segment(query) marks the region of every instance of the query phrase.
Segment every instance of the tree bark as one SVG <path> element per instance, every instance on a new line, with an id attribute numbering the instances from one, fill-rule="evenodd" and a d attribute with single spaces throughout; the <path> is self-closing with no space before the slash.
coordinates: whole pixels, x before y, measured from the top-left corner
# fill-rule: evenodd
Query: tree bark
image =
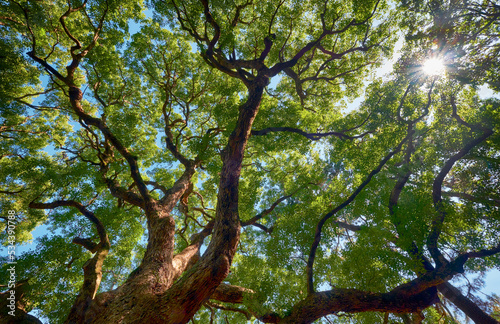
<path id="1" fill-rule="evenodd" d="M 233 287 L 219 286 L 229 273 L 230 266 L 239 242 L 240 222 L 238 211 L 238 200 L 239 180 L 244 153 L 254 119 L 257 114 L 264 88 L 267 83 L 267 77 L 255 79 L 249 87 L 249 95 L 246 101 L 239 109 L 238 121 L 221 156 L 223 161 L 215 219 L 212 227 L 206 228 L 186 249 L 176 256 L 173 255 L 174 247 L 175 222 L 170 213 L 189 186 L 189 180 L 194 173 L 194 167 L 190 170 L 191 165 L 186 166 L 186 172 L 159 202 L 145 197 L 145 210 L 148 223 L 148 245 L 141 265 L 132 273 L 124 284 L 115 290 L 99 294 L 92 301 L 87 301 L 85 306 L 87 310 L 83 318 L 77 316 L 68 318 L 67 323 L 187 323 L 204 303 L 213 295 L 215 299 L 242 301 L 242 291 Z M 199 250 L 204 239 L 211 231 L 212 239 L 204 255 L 200 259 Z M 138 182 L 142 180 L 132 167 Z"/>

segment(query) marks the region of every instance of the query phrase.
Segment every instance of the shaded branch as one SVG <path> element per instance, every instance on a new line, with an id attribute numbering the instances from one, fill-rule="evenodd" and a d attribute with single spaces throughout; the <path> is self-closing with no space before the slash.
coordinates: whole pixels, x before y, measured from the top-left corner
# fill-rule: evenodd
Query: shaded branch
<path id="1" fill-rule="evenodd" d="M 376 293 L 352 289 L 337 288 L 329 291 L 311 293 L 304 299 L 294 306 L 289 316 L 276 321 L 270 321 L 267 323 L 310 323 L 317 319 L 330 314 L 334 314 L 338 312 L 346 312 L 351 313 L 372 311 L 396 313 L 409 313 L 418 312 L 438 302 L 437 291 L 436 286 L 440 285 L 452 278 L 455 274 L 464 272 L 463 264 L 469 259 L 470 254 L 463 254 L 453 261 L 438 269 L 430 271 L 407 283 L 401 285 L 386 293 Z"/>
<path id="2" fill-rule="evenodd" d="M 333 221 L 332 224 L 334 224 L 341 228 L 355 232 L 360 231 L 362 228 L 362 226 L 355 225 L 340 221 Z"/>
<path id="3" fill-rule="evenodd" d="M 126 202 L 144 209 L 145 207 L 145 201 L 141 196 L 134 192 L 126 189 L 120 186 L 116 180 L 110 179 L 103 176 L 103 179 L 112 195 L 113 196 Z"/>
<path id="4" fill-rule="evenodd" d="M 308 294 L 314 293 L 313 278 L 313 266 L 317 248 L 318 248 L 321 238 L 323 226 L 326 222 L 338 212 L 350 204 L 356 197 L 370 182 L 373 177 L 374 176 L 381 171 L 382 167 L 396 154 L 400 152 L 404 143 L 410 139 L 412 132 L 401 141 L 397 147 L 381 160 L 377 167 L 373 170 L 370 173 L 367 177 L 348 198 L 334 209 L 323 216 L 317 224 L 313 242 L 311 247 L 306 269 Z"/>
<path id="5" fill-rule="evenodd" d="M 431 225 L 431 230 L 427 240 L 427 247 L 438 268 L 443 264 L 448 262 L 438 249 L 438 240 L 441 233 L 442 227 L 447 214 L 443 205 L 442 198 L 442 186 L 445 178 L 451 170 L 455 163 L 465 156 L 467 154 L 474 148 L 493 134 L 493 130 L 485 130 L 483 134 L 467 143 L 459 152 L 448 159 L 434 180 L 433 187 L 432 197 L 436 213 Z"/>
<path id="6" fill-rule="evenodd" d="M 240 304 L 243 303 L 244 298 L 248 298 L 248 295 L 254 295 L 256 292 L 250 289 L 238 286 L 221 283 L 210 297 L 210 299 L 217 300 L 222 302 L 231 303 L 236 303 Z"/>
<path id="7" fill-rule="evenodd" d="M 200 249 L 203 243 L 204 239 L 212 233 L 214 222 L 210 221 L 201 232 L 192 235 L 190 239 L 191 243 L 190 245 L 186 247 L 183 251 L 173 257 L 172 263 L 175 274 L 174 275 L 174 280 L 180 277 L 183 273 L 194 265 L 199 260 L 200 254 Z"/>
<path id="8" fill-rule="evenodd" d="M 442 192 L 442 196 L 454 197 L 478 203 L 496 206 L 500 208 L 500 199 L 489 197 L 477 197 L 466 193 L 460 192 Z"/>
<path id="9" fill-rule="evenodd" d="M 62 81 L 69 86 L 73 86 L 73 85 L 67 78 L 63 76 L 55 69 L 49 64 L 44 60 L 40 58 L 36 55 L 34 51 L 30 51 L 26 54 L 30 57 L 36 62 L 43 66 L 49 73 L 53 75 L 58 79 Z"/>
<path id="10" fill-rule="evenodd" d="M 270 127 L 260 130 L 252 130 L 252 136 L 257 136 L 266 135 L 272 132 L 289 132 L 298 134 L 307 138 L 315 141 L 325 137 L 331 136 L 335 136 L 341 139 L 348 139 L 350 140 L 364 137 L 365 135 L 373 133 L 373 131 L 368 131 L 356 136 L 351 136 L 347 135 L 343 132 L 337 132 L 315 133 L 308 133 L 302 130 L 296 128 L 288 127 Z"/>
<path id="11" fill-rule="evenodd" d="M 54 209 L 60 207 L 71 207 L 75 208 L 82 214 L 90 221 L 94 224 L 97 230 L 101 243 L 109 245 L 109 242 L 107 236 L 106 231 L 103 225 L 99 219 L 90 211 L 86 207 L 80 203 L 73 200 L 58 200 L 48 203 L 44 203 L 30 202 L 29 205 L 30 208 L 39 209 Z"/>
<path id="12" fill-rule="evenodd" d="M 420 116 L 413 120 L 405 120 L 401 114 L 403 105 L 406 98 L 410 90 L 414 84 L 416 82 L 410 82 L 401 99 L 397 109 L 397 118 L 400 122 L 408 124 L 413 123 L 415 123 L 421 120 L 426 116 L 428 115 L 430 106 L 432 102 L 432 96 L 431 98 L 433 87 L 434 89 L 435 80 L 433 80 L 431 85 L 427 93 L 427 102 L 423 108 L 423 112 Z"/>
<path id="13" fill-rule="evenodd" d="M 436 296 L 435 289 L 430 289 L 417 294 L 408 296 L 401 293 L 394 292 L 384 293 L 375 293 L 351 289 L 346 289 L 338 288 L 333 290 L 309 294 L 307 297 L 295 305 L 292 309 L 291 314 L 280 320 L 270 321 L 266 321 L 266 323 L 310 323 L 322 317 L 340 312 L 346 312 L 351 313 L 375 311 L 378 312 L 403 313 L 411 313 L 420 311 L 439 301 Z"/>
<path id="14" fill-rule="evenodd" d="M 164 193 L 165 194 L 169 193 L 168 192 L 168 190 L 162 185 L 154 181 L 145 181 L 145 184 L 150 185 L 154 187 L 154 189 L 158 189 Z"/>
<path id="15" fill-rule="evenodd" d="M 72 241 L 72 243 L 83 246 L 85 248 L 91 252 L 94 253 L 96 252 L 99 246 L 99 244 L 97 244 L 90 239 L 88 238 L 83 238 L 75 237 Z"/>
<path id="16" fill-rule="evenodd" d="M 220 304 L 215 303 L 210 301 L 205 302 L 206 306 L 207 306 L 222 310 L 227 311 L 237 312 L 242 314 L 247 318 L 245 319 L 250 320 L 252 316 L 250 312 L 247 311 L 236 307 L 232 307 Z"/>
<path id="17" fill-rule="evenodd" d="M 64 14 L 59 18 L 60 23 L 63 28 L 64 31 L 69 38 L 76 44 L 73 48 L 72 46 L 72 52 L 73 54 L 74 50 L 79 49 L 82 47 L 80 42 L 73 36 L 67 27 L 65 21 L 70 15 L 71 13 L 76 12 L 84 8 L 86 5 L 87 0 L 85 0 L 82 5 L 76 8 L 72 8 L 70 2 L 68 2 L 68 8 Z"/>
<path id="18" fill-rule="evenodd" d="M 489 131 L 489 129 L 479 124 L 471 124 L 462 119 L 458 114 L 458 110 L 456 104 L 454 95 L 450 97 L 450 101 L 452 108 L 452 117 L 457 120 L 458 123 L 472 130 L 477 131 Z"/>
<path id="19" fill-rule="evenodd" d="M 72 207 L 77 209 L 89 220 L 94 224 L 97 230 L 100 240 L 99 244 L 92 243 L 89 239 L 82 239 L 76 238 L 73 242 L 89 249 L 96 254 L 83 265 L 84 274 L 84 280 L 80 292 L 75 301 L 68 317 L 73 318 L 76 316 L 83 316 L 90 305 L 96 294 L 100 284 L 102 276 L 102 266 L 110 247 L 110 243 L 105 229 L 100 220 L 81 203 L 74 201 L 57 200 L 49 203 L 41 203 L 31 202 L 29 205 L 30 208 L 43 209 L 53 209 L 59 207 Z"/>

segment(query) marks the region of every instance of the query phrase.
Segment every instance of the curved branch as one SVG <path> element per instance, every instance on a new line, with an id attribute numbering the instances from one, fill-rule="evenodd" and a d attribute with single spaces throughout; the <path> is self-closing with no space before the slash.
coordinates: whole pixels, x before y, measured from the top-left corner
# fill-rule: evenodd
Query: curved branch
<path id="1" fill-rule="evenodd" d="M 247 318 L 245 319 L 250 320 L 252 316 L 250 312 L 236 307 L 232 307 L 220 304 L 217 304 L 213 302 L 209 301 L 208 300 L 205 304 L 205 306 L 207 306 L 222 310 L 227 311 L 237 312 L 242 314 Z"/>
<path id="2" fill-rule="evenodd" d="M 307 283 L 308 293 L 310 294 L 314 293 L 313 274 L 313 266 L 317 248 L 318 248 L 321 238 L 322 229 L 325 223 L 338 212 L 340 211 L 350 204 L 363 189 L 369 184 L 371 180 L 394 155 L 400 152 L 404 143 L 410 139 L 412 132 L 402 140 L 397 147 L 381 160 L 377 167 L 373 170 L 370 173 L 367 177 L 346 200 L 321 218 L 317 225 L 313 241 L 307 263 L 306 271 L 307 277 Z"/>
<path id="3" fill-rule="evenodd" d="M 153 190 L 157 189 L 161 191 L 163 192 L 161 193 L 167 194 L 168 190 L 162 185 L 155 181 L 145 181 L 145 184 L 153 186 L 154 188 Z"/>
<path id="4" fill-rule="evenodd" d="M 74 320 L 83 316 L 90 305 L 95 296 L 100 284 L 102 276 L 102 266 L 110 247 L 110 243 L 105 228 L 99 219 L 90 211 L 80 203 L 72 200 L 67 201 L 63 200 L 59 200 L 48 203 L 41 203 L 31 202 L 29 205 L 30 208 L 43 209 L 53 209 L 59 207 L 72 207 L 77 209 L 90 221 L 94 224 L 97 230 L 100 240 L 99 244 L 92 243 L 87 239 L 75 239 L 73 242 L 79 244 L 91 249 L 92 252 L 96 254 L 83 265 L 84 274 L 84 280 L 80 292 L 75 301 L 68 317 L 68 321 Z"/>
<path id="5" fill-rule="evenodd" d="M 220 32 L 220 28 L 216 21 L 214 19 L 210 12 L 209 6 L 208 4 L 208 0 L 201 0 L 201 2 L 204 8 L 204 14 L 207 21 L 213 27 L 214 31 L 215 32 L 213 37 L 208 44 L 209 46 L 207 50 L 209 53 L 213 51 L 215 46 L 219 39 L 221 34 Z M 207 37 L 206 33 L 204 37 Z"/>
<path id="6" fill-rule="evenodd" d="M 67 27 L 65 21 L 70 15 L 71 13 L 79 11 L 85 8 L 87 0 L 85 0 L 82 5 L 76 8 L 72 8 L 70 3 L 68 1 L 68 8 L 66 12 L 59 18 L 60 23 L 64 30 L 66 34 L 76 45 L 72 46 L 70 51 L 73 61 L 66 67 L 68 75 L 67 79 L 73 83 L 73 79 L 74 73 L 76 69 L 79 65 L 81 61 L 95 45 L 99 36 L 101 30 L 109 8 L 107 0 L 105 1 L 106 7 L 103 14 L 100 19 L 98 27 L 94 31 L 94 35 L 92 40 L 87 47 L 80 52 L 81 53 L 76 54 L 75 51 L 81 49 L 82 47 L 81 43 L 77 38 L 73 36 Z"/>
<path id="7" fill-rule="evenodd" d="M 332 223 L 336 225 L 341 228 L 354 232 L 357 232 L 361 230 L 362 228 L 362 226 L 350 224 L 345 222 L 339 221 L 333 221 Z"/>
<path id="8" fill-rule="evenodd" d="M 132 154 L 118 139 L 111 131 L 103 120 L 98 118 L 93 117 L 84 111 L 80 101 L 81 101 L 83 95 L 80 89 L 76 87 L 70 87 L 69 94 L 73 109 L 79 118 L 84 121 L 86 125 L 93 126 L 99 129 L 104 136 L 118 151 L 127 161 L 130 169 L 131 176 L 137 186 L 142 197 L 147 202 L 151 200 L 147 187 L 140 173 L 137 161 L 137 157 Z"/>
<path id="9" fill-rule="evenodd" d="M 351 139 L 361 138 L 368 134 L 373 133 L 373 131 L 368 131 L 360 135 L 352 136 L 347 135 L 343 132 L 337 132 L 315 133 L 308 133 L 302 130 L 296 128 L 290 127 L 270 127 L 260 130 L 252 130 L 252 136 L 259 136 L 266 135 L 272 132 L 289 132 L 298 134 L 307 138 L 315 141 L 325 137 L 331 136 L 335 136 L 341 139 L 346 139 L 353 140 Z"/>
<path id="10" fill-rule="evenodd" d="M 72 200 L 59 200 L 48 203 L 43 203 L 31 202 L 29 205 L 30 208 L 39 209 L 54 209 L 58 207 L 74 207 L 90 221 L 94 224 L 97 230 L 101 243 L 109 245 L 109 242 L 107 236 L 106 231 L 103 225 L 99 219 L 90 211 L 86 207 L 80 203 L 76 201 Z"/>
<path id="11" fill-rule="evenodd" d="M 413 120 L 405 120 L 401 114 L 402 108 L 405 100 L 411 88 L 414 84 L 415 83 L 414 81 L 410 82 L 401 99 L 397 109 L 397 118 L 400 122 L 408 124 L 417 122 L 419 121 L 427 115 L 428 115 L 430 106 L 432 102 L 432 100 L 431 96 L 433 88 L 434 88 L 435 81 L 434 79 L 427 93 L 427 102 L 423 108 L 424 111 L 420 116 Z"/>
<path id="12" fill-rule="evenodd" d="M 484 141 L 494 133 L 492 130 L 485 130 L 483 134 L 467 143 L 458 153 L 454 155 L 447 161 L 434 180 L 433 187 L 432 197 L 434 205 L 436 211 L 436 215 L 432 221 L 430 233 L 427 240 L 427 247 L 438 268 L 443 264 L 448 262 L 438 249 L 438 240 L 441 233 L 442 227 L 447 214 L 443 205 L 442 198 L 442 186 L 445 178 L 451 170 L 455 163 L 465 156 L 467 154 L 475 147 Z"/>
<path id="13" fill-rule="evenodd" d="M 450 101 L 452 108 L 452 117 L 456 119 L 458 123 L 474 131 L 488 131 L 488 129 L 483 126 L 479 124 L 471 124 L 462 119 L 458 114 L 458 110 L 456 104 L 454 95 L 450 97 Z"/>
<path id="14" fill-rule="evenodd" d="M 33 59 L 33 60 L 41 65 L 50 73 L 63 82 L 67 85 L 69 86 L 73 86 L 73 84 L 69 82 L 67 78 L 63 76 L 55 69 L 49 64 L 44 60 L 39 57 L 35 54 L 34 50 L 27 52 L 27 55 Z"/>
<path id="15" fill-rule="evenodd" d="M 132 191 L 126 189 L 118 185 L 117 181 L 112 179 L 106 178 L 103 175 L 103 179 L 107 186 L 112 196 L 116 198 L 120 199 L 133 205 L 145 209 L 145 204 L 144 199 L 139 195 Z"/>
<path id="16" fill-rule="evenodd" d="M 64 14 L 59 18 L 60 23 L 67 36 L 76 44 L 72 48 L 72 52 L 73 54 L 74 50 L 79 49 L 82 47 L 80 42 L 73 36 L 67 27 L 65 21 L 71 14 L 71 13 L 76 12 L 84 8 L 86 5 L 87 0 L 85 0 L 81 6 L 76 8 L 72 8 L 70 2 L 68 2 L 68 8 Z"/>
<path id="17" fill-rule="evenodd" d="M 233 303 L 239 303 L 237 304 L 243 303 L 244 298 L 248 298 L 249 294 L 250 295 L 256 294 L 254 293 L 256 292 L 250 289 L 238 286 L 221 283 L 210 297 L 210 299 L 217 300 L 222 302 Z"/>
<path id="18" fill-rule="evenodd" d="M 243 226 L 254 225 L 257 221 L 266 216 L 270 214 L 280 203 L 296 194 L 302 188 L 298 188 L 289 195 L 288 195 L 281 197 L 274 202 L 271 206 L 263 211 L 259 214 L 244 222 L 241 222 L 241 226 Z"/>
<path id="19" fill-rule="evenodd" d="M 175 120 L 169 123 L 169 119 L 168 114 L 166 109 L 169 102 L 169 93 L 165 90 L 166 96 L 165 102 L 162 107 L 162 111 L 165 122 L 164 130 L 166 135 L 165 140 L 167 148 L 177 160 L 185 166 L 188 167 L 195 162 L 187 158 L 182 154 L 180 152 L 177 146 L 174 142 L 174 138 L 171 129 L 177 122 L 186 123 L 184 120 Z"/>
<path id="20" fill-rule="evenodd" d="M 429 289 L 413 295 L 407 295 L 401 292 L 394 291 L 387 293 L 376 293 L 352 289 L 338 288 L 328 291 L 312 293 L 293 307 L 291 314 L 280 320 L 266 322 L 269 323 L 311 323 L 316 320 L 327 315 L 339 312 L 346 312 L 353 313 L 371 311 L 397 313 L 411 313 L 420 311 L 439 301 L 434 289 Z"/>
<path id="21" fill-rule="evenodd" d="M 72 241 L 72 243 L 83 246 L 85 248 L 89 251 L 93 253 L 95 253 L 97 250 L 99 245 L 92 241 L 91 239 L 87 238 L 83 238 L 75 237 Z"/>
<path id="22" fill-rule="evenodd" d="M 283 62 L 276 63 L 274 66 L 268 69 L 267 74 L 268 77 L 272 77 L 283 71 L 296 65 L 299 59 L 300 59 L 308 52 L 320 44 L 321 41 L 328 35 L 335 35 L 344 33 L 352 27 L 359 26 L 364 24 L 370 20 L 374 15 L 378 7 L 380 1 L 377 1 L 370 15 L 365 19 L 361 21 L 357 21 L 356 19 L 352 19 L 349 23 L 342 28 L 334 30 L 332 29 L 328 29 L 324 23 L 324 19 L 322 17 L 323 25 L 323 30 L 316 40 L 310 41 L 295 54 L 290 60 Z"/>

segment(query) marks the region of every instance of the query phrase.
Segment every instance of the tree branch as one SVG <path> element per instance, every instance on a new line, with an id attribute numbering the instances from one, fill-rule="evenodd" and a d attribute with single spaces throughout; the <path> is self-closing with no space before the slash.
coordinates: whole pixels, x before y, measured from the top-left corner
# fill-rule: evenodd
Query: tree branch
<path id="1" fill-rule="evenodd" d="M 90 211 L 80 203 L 72 200 L 59 200 L 48 203 L 41 203 L 31 202 L 29 205 L 30 208 L 43 209 L 53 209 L 59 207 L 72 207 L 77 209 L 90 221 L 94 224 L 97 230 L 100 240 L 99 244 L 92 243 L 87 239 L 82 239 L 76 238 L 73 242 L 84 246 L 91 249 L 91 252 L 95 252 L 95 255 L 85 263 L 83 267 L 84 273 L 84 280 L 79 294 L 76 299 L 70 312 L 69 319 L 75 316 L 82 316 L 90 305 L 91 300 L 93 300 L 101 282 L 102 274 L 102 266 L 110 248 L 110 243 L 105 228 L 99 219 Z"/>
<path id="2" fill-rule="evenodd" d="M 430 233 L 427 240 L 427 247 L 438 268 L 443 264 L 448 262 L 438 249 L 438 240 L 441 233 L 442 227 L 447 214 L 443 205 L 442 198 L 442 186 L 445 178 L 451 170 L 455 163 L 465 156 L 467 154 L 475 147 L 492 135 L 494 132 L 488 129 L 480 136 L 468 142 L 459 152 L 448 159 L 434 180 L 432 196 L 436 214 L 432 221 Z"/>
<path id="3" fill-rule="evenodd" d="M 454 197 L 478 203 L 495 206 L 500 207 L 500 199 L 489 197 L 477 197 L 470 194 L 465 193 L 461 192 L 445 192 L 441 192 L 443 196 Z"/>
<path id="4" fill-rule="evenodd" d="M 207 300 L 206 305 L 207 306 L 215 308 L 222 310 L 227 311 L 237 312 L 242 314 L 245 316 L 247 320 L 250 320 L 252 316 L 250 312 L 247 311 L 236 307 L 232 307 L 215 303 Z"/>
<path id="5" fill-rule="evenodd" d="M 352 140 L 357 138 L 361 138 L 368 134 L 373 133 L 373 131 L 368 131 L 356 136 L 350 136 L 343 133 L 345 132 L 337 132 L 315 133 L 308 133 L 302 130 L 296 128 L 288 127 L 270 127 L 260 130 L 252 130 L 252 136 L 259 136 L 266 135 L 272 132 L 289 132 L 298 134 L 303 136 L 311 140 L 316 141 L 324 137 L 335 136 L 341 139 L 347 139 Z"/>
<path id="6" fill-rule="evenodd" d="M 346 289 L 338 288 L 333 290 L 309 294 L 306 298 L 295 305 L 292 309 L 291 314 L 278 321 L 269 321 L 266 323 L 311 323 L 316 320 L 327 315 L 339 312 L 346 312 L 351 313 L 371 311 L 397 313 L 410 313 L 420 311 L 439 301 L 433 289 L 427 290 L 415 295 L 406 295 L 398 292 L 380 293 L 375 293 L 351 289 Z"/>
<path id="7" fill-rule="evenodd" d="M 438 290 L 451 302 L 462 311 L 477 324 L 497 324 L 500 323 L 485 312 L 475 303 L 465 296 L 456 288 L 448 282 L 446 282 L 438 286 Z"/>
<path id="8" fill-rule="evenodd" d="M 174 256 L 172 263 L 175 272 L 174 277 L 174 281 L 178 278 L 187 270 L 193 266 L 199 260 L 200 254 L 200 249 L 202 245 L 205 238 L 212 233 L 214 222 L 210 221 L 205 227 L 202 231 L 191 236 L 190 240 L 191 244 L 178 254 Z"/>
<path id="9" fill-rule="evenodd" d="M 256 222 L 262 218 L 270 214 L 280 203 L 296 194 L 298 191 L 302 189 L 303 188 L 299 188 L 294 191 L 289 195 L 288 195 L 281 197 L 274 202 L 268 209 L 266 209 L 259 214 L 246 221 L 241 223 L 241 226 L 255 225 Z"/>

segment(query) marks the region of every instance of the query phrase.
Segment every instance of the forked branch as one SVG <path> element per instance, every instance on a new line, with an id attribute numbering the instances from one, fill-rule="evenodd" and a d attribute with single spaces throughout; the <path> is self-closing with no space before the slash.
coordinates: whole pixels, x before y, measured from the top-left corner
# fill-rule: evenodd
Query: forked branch
<path id="1" fill-rule="evenodd" d="M 404 143 L 408 141 L 413 133 L 411 131 L 398 145 L 396 148 L 383 158 L 375 169 L 371 171 L 367 177 L 347 199 L 335 208 L 323 216 L 317 224 L 313 242 L 311 247 L 306 269 L 308 294 L 312 294 L 315 293 L 313 279 L 313 266 L 316 253 L 318 247 L 321 239 L 322 231 L 323 227 L 328 220 L 351 203 L 356 197 L 370 182 L 373 177 L 382 170 L 383 166 L 396 154 L 400 152 Z"/>
<path id="2" fill-rule="evenodd" d="M 105 229 L 101 221 L 90 211 L 86 207 L 80 203 L 72 200 L 59 200 L 48 203 L 43 203 L 31 202 L 29 205 L 30 208 L 41 209 L 54 209 L 60 207 L 71 207 L 75 208 L 89 220 L 93 223 L 98 233 L 100 242 L 96 244 L 87 239 L 76 238 L 73 242 L 87 248 L 92 252 L 96 254 L 83 265 L 84 272 L 84 281 L 80 293 L 77 298 L 71 311 L 72 312 L 78 312 L 83 311 L 82 307 L 86 308 L 89 304 L 82 301 L 88 301 L 94 298 L 101 281 L 102 273 L 102 266 L 110 248 L 110 243 Z"/>

